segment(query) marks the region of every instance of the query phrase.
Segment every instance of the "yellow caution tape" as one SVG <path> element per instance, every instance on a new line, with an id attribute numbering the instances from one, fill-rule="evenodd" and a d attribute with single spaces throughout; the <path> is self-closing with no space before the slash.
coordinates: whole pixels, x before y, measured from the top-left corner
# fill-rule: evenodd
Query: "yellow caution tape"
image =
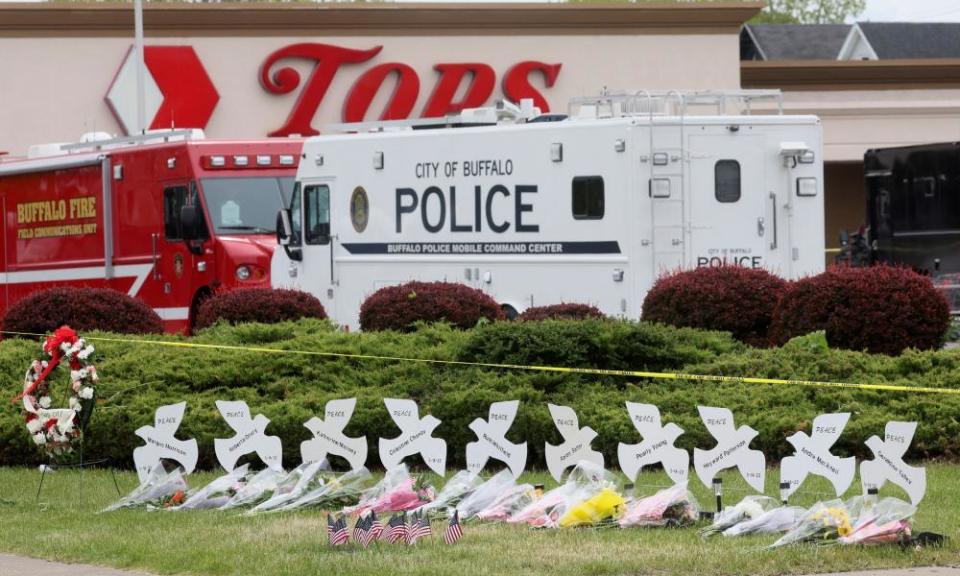
<path id="1" fill-rule="evenodd" d="M 513 370 L 604 376 L 616 376 L 649 379 L 674 380 L 685 380 L 709 382 L 800 386 L 864 390 L 960 395 L 960 389 L 886 384 L 865 384 L 838 382 L 750 377 L 622 370 L 478 362 L 336 352 L 282 349 L 252 346 L 243 346 L 129 338 L 84 337 L 85 340 L 193 349 L 199 349 L 297 355 L 397 362 L 406 362 Z M 45 335 L 25 332 L 1 331 L 5 334 L 40 337 Z"/>

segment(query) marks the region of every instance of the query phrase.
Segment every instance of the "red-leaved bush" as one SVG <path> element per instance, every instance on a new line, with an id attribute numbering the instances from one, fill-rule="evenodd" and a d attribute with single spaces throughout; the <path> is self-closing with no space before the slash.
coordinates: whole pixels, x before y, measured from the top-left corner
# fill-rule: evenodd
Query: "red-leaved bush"
<path id="1" fill-rule="evenodd" d="M 578 320 L 592 318 L 603 318 L 606 316 L 596 307 L 591 305 L 575 303 L 563 303 L 529 308 L 519 315 L 517 319 L 523 321 L 536 321 L 552 319 L 559 320 Z"/>
<path id="2" fill-rule="evenodd" d="M 834 266 L 823 273 L 793 282 L 775 309 L 770 338 L 780 345 L 793 337 L 824 329 L 829 344 L 833 347 L 893 355 L 900 354 L 905 348 L 932 349 L 941 345 L 950 321 L 949 305 L 942 293 L 933 286 L 929 278 L 903 267 L 882 266 L 864 267 Z"/>
<path id="3" fill-rule="evenodd" d="M 718 267 L 704 267 L 671 273 L 658 279 L 645 297 L 642 307 L 642 317 L 645 321 L 662 323 L 678 327 L 689 327 L 730 332 L 736 338 L 751 345 L 760 346 L 768 345 L 767 333 L 771 322 L 773 310 L 787 286 L 786 281 L 764 270 L 732 266 Z"/>
<path id="4" fill-rule="evenodd" d="M 305 292 L 287 289 L 255 288 L 241 288 L 216 294 L 205 300 L 199 307 L 195 324 L 198 329 L 207 327 L 221 320 L 234 324 L 249 322 L 273 323 L 304 318 L 326 319 L 327 315 L 321 302 L 314 296 Z"/>
<path id="5" fill-rule="evenodd" d="M 35 292 L 10 307 L 3 319 L 3 331 L 8 332 L 20 332 L 36 334 L 49 333 L 64 325 L 68 325 L 78 332 L 96 330 L 132 334 L 162 333 L 163 327 L 161 319 L 148 305 L 121 292 L 105 288 L 58 287 Z"/>
<path id="6" fill-rule="evenodd" d="M 410 282 L 403 285 L 384 287 L 370 295 L 363 303 L 360 310 L 360 326 L 365 331 L 387 330 L 410 331 L 416 321 L 432 322 L 445 321 L 454 326 L 465 329 L 474 327 L 481 318 L 492 320 L 504 319 L 503 312 L 495 300 L 483 292 L 461 284 L 442 282 Z"/>

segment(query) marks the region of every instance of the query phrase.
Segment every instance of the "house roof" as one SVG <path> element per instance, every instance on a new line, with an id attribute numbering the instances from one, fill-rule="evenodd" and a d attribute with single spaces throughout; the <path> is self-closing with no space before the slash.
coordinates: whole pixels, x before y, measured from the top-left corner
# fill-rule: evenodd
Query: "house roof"
<path id="1" fill-rule="evenodd" d="M 886 22 L 862 22 L 857 24 L 861 31 L 879 59 L 955 58 L 960 58 L 960 23 L 908 23 Z"/>
<path id="2" fill-rule="evenodd" d="M 749 24 L 744 26 L 741 32 L 741 60 L 801 60 L 836 59 L 852 26 L 844 24 Z"/>

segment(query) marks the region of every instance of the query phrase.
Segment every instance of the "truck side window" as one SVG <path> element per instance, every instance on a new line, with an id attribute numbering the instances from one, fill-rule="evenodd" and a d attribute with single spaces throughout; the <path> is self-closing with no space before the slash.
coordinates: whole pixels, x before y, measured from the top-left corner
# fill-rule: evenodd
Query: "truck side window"
<path id="1" fill-rule="evenodd" d="M 583 177 L 574 177 L 572 185 L 572 211 L 574 219 L 580 220 L 587 219 L 602 219 L 605 211 L 604 186 L 603 178 L 599 176 L 587 176 Z"/>
<path id="2" fill-rule="evenodd" d="M 302 245 L 302 231 L 303 227 L 302 214 L 302 207 L 300 186 L 299 182 L 295 184 L 292 192 L 292 196 L 290 204 L 291 236 L 289 240 L 289 246 L 298 247 Z"/>
<path id="3" fill-rule="evenodd" d="M 330 242 L 330 217 L 329 210 L 330 206 L 329 187 L 325 185 L 311 185 L 304 188 L 304 211 L 305 215 L 304 228 L 304 235 L 306 243 L 311 245 L 326 244 Z"/>
<path id="4" fill-rule="evenodd" d="M 733 203 L 738 201 L 741 196 L 741 174 L 739 161 L 734 160 L 718 160 L 715 165 L 715 196 L 718 202 L 725 203 Z"/>
<path id="5" fill-rule="evenodd" d="M 187 192 L 187 187 L 183 185 L 170 187 L 164 189 L 164 217 L 165 237 L 169 240 L 181 240 L 181 226 L 180 215 L 181 209 L 186 200 Z"/>

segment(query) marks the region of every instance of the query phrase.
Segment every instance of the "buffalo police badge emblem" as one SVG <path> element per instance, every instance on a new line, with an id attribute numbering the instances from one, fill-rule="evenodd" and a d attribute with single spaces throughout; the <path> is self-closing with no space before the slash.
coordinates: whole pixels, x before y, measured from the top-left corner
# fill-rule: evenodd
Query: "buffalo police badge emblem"
<path id="1" fill-rule="evenodd" d="M 365 229 L 368 222 L 369 206 L 367 193 L 363 187 L 358 186 L 353 191 L 350 202 L 350 211 L 352 224 L 357 233 L 362 233 Z"/>

